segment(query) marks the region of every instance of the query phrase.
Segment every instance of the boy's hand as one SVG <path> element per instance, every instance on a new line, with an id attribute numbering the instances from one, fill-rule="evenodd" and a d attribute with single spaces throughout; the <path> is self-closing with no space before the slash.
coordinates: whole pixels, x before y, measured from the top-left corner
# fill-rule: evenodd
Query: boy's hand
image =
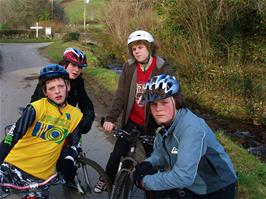
<path id="1" fill-rule="evenodd" d="M 103 125 L 103 129 L 108 132 L 111 133 L 115 126 L 112 122 L 104 122 Z"/>

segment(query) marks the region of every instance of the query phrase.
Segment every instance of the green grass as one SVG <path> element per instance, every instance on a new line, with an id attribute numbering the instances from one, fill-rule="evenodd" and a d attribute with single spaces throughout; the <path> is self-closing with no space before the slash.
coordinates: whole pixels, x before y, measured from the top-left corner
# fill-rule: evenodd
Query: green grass
<path id="1" fill-rule="evenodd" d="M 84 0 L 70 0 L 65 3 L 62 4 L 64 8 L 66 14 L 69 20 L 69 23 L 72 24 L 83 24 L 84 16 L 83 17 L 84 9 Z M 101 14 L 100 9 L 102 6 L 104 2 L 104 0 L 89 0 L 91 1 L 87 4 L 85 4 L 86 12 L 86 19 L 87 21 L 91 21 L 99 18 Z"/>
<path id="2" fill-rule="evenodd" d="M 97 80 L 97 85 L 105 90 L 109 93 L 114 93 L 117 87 L 119 76 L 115 72 L 108 69 L 96 67 L 90 67 L 86 69 L 86 71 L 89 75 L 90 76 Z"/>
<path id="3" fill-rule="evenodd" d="M 223 145 L 230 156 L 238 173 L 239 181 L 239 198 L 248 199 L 262 199 L 266 198 L 266 165 L 259 160 L 259 159 L 254 156 L 250 154 L 244 149 L 240 147 L 231 141 L 228 137 L 224 136 L 221 132 L 217 132 L 217 136 L 219 140 Z"/>
<path id="4" fill-rule="evenodd" d="M 62 59 L 63 53 L 65 48 L 70 47 L 66 44 L 68 43 L 64 43 L 61 41 L 57 41 L 53 43 L 47 48 L 45 48 L 41 49 L 42 54 L 43 54 L 48 57 L 49 57 L 49 58 L 52 62 L 56 63 Z"/>
<path id="5" fill-rule="evenodd" d="M 76 41 L 67 42 L 59 41 L 55 41 L 57 42 L 53 42 L 48 48 L 44 48 L 41 50 L 44 55 L 48 57 L 52 62 L 57 63 L 62 59 L 63 53 L 66 48 L 71 47 L 77 48 L 81 50 L 85 53 L 87 57 L 87 61 L 89 66 L 93 66 L 97 65 L 97 60 L 96 58 L 89 49 L 81 45 Z"/>

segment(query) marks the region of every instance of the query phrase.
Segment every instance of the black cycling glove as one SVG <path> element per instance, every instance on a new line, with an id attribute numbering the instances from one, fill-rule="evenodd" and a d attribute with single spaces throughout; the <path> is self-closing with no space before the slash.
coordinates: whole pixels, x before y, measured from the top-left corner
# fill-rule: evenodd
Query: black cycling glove
<path id="1" fill-rule="evenodd" d="M 136 165 L 135 168 L 135 172 L 134 170 L 133 176 L 134 182 L 137 187 L 143 189 L 142 185 L 141 187 L 141 182 L 144 177 L 144 176 L 149 175 L 156 173 L 156 172 L 151 163 L 146 161 L 142 162 L 141 163 Z"/>

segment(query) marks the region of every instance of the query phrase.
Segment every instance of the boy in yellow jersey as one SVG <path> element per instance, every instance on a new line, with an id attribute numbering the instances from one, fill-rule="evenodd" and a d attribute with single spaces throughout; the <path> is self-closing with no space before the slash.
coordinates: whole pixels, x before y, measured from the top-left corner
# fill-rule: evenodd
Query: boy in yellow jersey
<path id="1" fill-rule="evenodd" d="M 79 132 L 86 130 L 87 126 L 82 114 L 77 108 L 70 105 L 66 102 L 67 94 L 70 89 L 69 79 L 69 75 L 62 65 L 50 64 L 41 69 L 39 80 L 42 86 L 42 89 L 46 97 L 29 104 L 25 109 L 21 117 L 12 127 L 0 145 L 0 183 L 6 182 L 18 185 L 25 185 L 29 182 L 36 182 L 46 180 L 56 172 L 56 164 L 60 155 L 61 151 L 66 139 L 70 140 L 68 150 L 70 155 L 66 158 L 71 159 L 79 154 L 76 149 L 81 135 Z M 38 194 L 43 198 L 48 198 L 48 188 L 44 187 L 43 191 Z"/>

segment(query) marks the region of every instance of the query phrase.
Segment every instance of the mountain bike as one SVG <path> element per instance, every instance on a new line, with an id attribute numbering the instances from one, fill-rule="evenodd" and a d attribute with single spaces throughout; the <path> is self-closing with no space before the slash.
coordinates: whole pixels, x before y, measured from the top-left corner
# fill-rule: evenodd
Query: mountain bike
<path id="1" fill-rule="evenodd" d="M 75 190 L 67 186 L 63 179 L 63 183 L 61 183 L 63 190 L 64 197 L 67 199 L 92 198 L 109 198 L 109 197 L 111 193 L 111 184 L 109 178 L 106 174 L 104 170 L 98 163 L 91 159 L 87 158 L 85 152 L 81 151 L 75 162 L 75 164 L 77 171 L 77 175 L 76 175 L 74 180 L 75 180 L 77 186 L 77 190 Z M 107 182 L 107 192 L 100 194 L 95 195 L 93 191 L 94 186 L 96 185 L 100 176 Z M 14 124 L 12 124 L 5 127 L 5 135 L 12 128 Z M 29 199 L 27 198 L 22 198 L 25 199 Z"/>
<path id="2" fill-rule="evenodd" d="M 130 150 L 126 156 L 121 158 L 116 176 L 115 178 L 113 187 L 111 195 L 111 199 L 123 199 L 140 198 L 137 187 L 134 186 L 133 178 L 133 174 L 135 167 L 138 162 L 136 159 L 136 150 L 137 146 L 139 143 L 143 143 L 151 145 L 153 145 L 154 140 L 154 136 L 145 135 L 141 136 L 139 131 L 133 129 L 131 133 L 126 132 L 125 130 L 120 129 L 116 129 L 112 131 L 116 137 L 119 137 L 123 139 L 127 139 L 129 141 L 130 145 Z"/>
<path id="3" fill-rule="evenodd" d="M 21 199 L 36 199 L 41 198 L 39 193 L 42 191 L 42 187 L 47 186 L 56 185 L 64 183 L 64 181 L 60 180 L 56 172 L 56 174 L 53 175 L 46 180 L 41 182 L 33 182 L 29 183 L 26 185 L 19 186 L 14 184 L 8 183 L 0 183 L 0 198 L 7 198 L 14 199 L 14 195 L 20 196 Z M 49 198 L 59 198 L 61 197 L 57 197 L 53 194 L 49 194 Z"/>

